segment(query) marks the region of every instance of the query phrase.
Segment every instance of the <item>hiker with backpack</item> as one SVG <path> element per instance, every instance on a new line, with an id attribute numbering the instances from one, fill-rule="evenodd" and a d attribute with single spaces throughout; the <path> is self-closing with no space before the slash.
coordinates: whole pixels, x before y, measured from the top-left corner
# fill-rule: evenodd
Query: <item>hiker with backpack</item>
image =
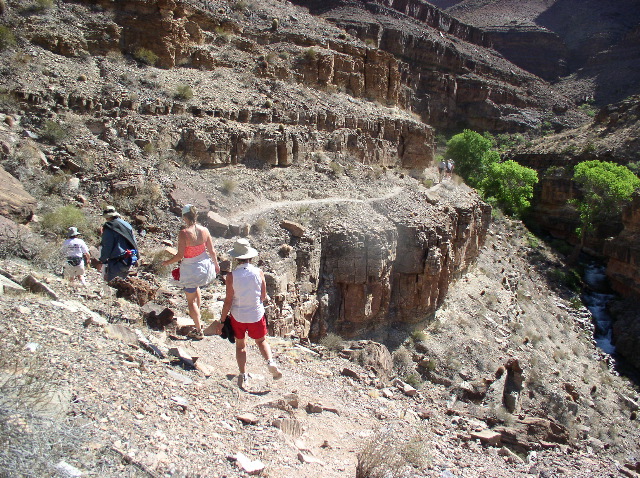
<path id="1" fill-rule="evenodd" d="M 122 219 L 120 215 L 113 206 L 108 206 L 103 212 L 103 216 L 106 220 L 102 227 L 101 249 L 99 261 L 103 264 L 105 281 L 109 282 L 117 277 L 126 279 L 132 266 L 137 263 L 138 257 L 138 248 L 132 226 L 127 222 Z"/>
<path id="2" fill-rule="evenodd" d="M 86 286 L 85 276 L 85 265 L 89 262 L 90 258 L 89 250 L 84 240 L 78 237 L 81 235 L 76 227 L 69 227 L 67 237 L 62 246 L 62 253 L 66 260 L 64 267 L 64 276 L 72 284 L 76 279 Z"/>

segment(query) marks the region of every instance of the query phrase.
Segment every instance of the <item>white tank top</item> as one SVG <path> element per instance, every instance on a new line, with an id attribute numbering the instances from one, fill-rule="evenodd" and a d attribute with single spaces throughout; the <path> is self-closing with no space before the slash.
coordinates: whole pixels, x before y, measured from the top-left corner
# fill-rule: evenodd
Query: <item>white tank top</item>
<path id="1" fill-rule="evenodd" d="M 249 263 L 244 263 L 237 266 L 232 275 L 234 295 L 230 312 L 236 321 L 243 323 L 250 323 L 257 322 L 263 317 L 265 310 L 261 300 L 261 293 L 262 279 L 258 268 Z"/>

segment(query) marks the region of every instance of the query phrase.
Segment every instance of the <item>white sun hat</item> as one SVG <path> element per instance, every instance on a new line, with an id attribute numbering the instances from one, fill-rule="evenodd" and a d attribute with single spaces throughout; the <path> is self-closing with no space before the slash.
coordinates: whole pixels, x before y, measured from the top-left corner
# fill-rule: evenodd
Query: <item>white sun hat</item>
<path id="1" fill-rule="evenodd" d="M 242 238 L 237 240 L 234 244 L 233 249 L 226 252 L 232 257 L 238 259 L 249 259 L 258 256 L 258 251 L 250 246 L 250 242 L 246 239 Z"/>

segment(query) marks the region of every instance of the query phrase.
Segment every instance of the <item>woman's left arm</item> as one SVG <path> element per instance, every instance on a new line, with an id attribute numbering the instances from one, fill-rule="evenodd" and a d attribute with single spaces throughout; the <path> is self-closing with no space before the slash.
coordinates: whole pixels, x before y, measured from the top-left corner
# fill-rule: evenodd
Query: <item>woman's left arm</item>
<path id="1" fill-rule="evenodd" d="M 205 227 L 206 235 L 206 240 L 205 242 L 207 250 L 214 264 L 216 274 L 220 274 L 220 268 L 215 250 L 213 245 L 213 241 L 211 235 Z"/>

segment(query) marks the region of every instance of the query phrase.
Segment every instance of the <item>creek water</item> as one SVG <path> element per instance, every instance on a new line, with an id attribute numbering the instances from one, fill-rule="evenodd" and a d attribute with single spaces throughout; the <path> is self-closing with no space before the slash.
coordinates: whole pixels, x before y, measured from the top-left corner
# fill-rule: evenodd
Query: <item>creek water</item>
<path id="1" fill-rule="evenodd" d="M 607 304 L 618 296 L 611 289 L 605 271 L 606 267 L 604 263 L 593 258 L 585 258 L 583 262 L 584 271 L 583 275 L 583 279 L 586 285 L 583 290 L 581 296 L 583 303 L 589 310 L 593 316 L 595 329 L 594 338 L 599 348 L 606 353 L 611 355 L 615 354 L 615 347 L 612 342 L 612 323 L 613 319 L 607 310 Z"/>

